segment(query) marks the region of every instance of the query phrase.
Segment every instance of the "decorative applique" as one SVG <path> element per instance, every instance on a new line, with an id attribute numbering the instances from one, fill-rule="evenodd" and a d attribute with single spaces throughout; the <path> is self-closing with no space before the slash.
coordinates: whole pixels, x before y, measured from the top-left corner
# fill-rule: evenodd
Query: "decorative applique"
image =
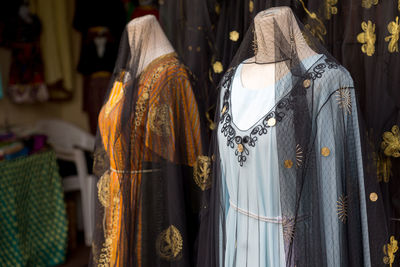
<path id="1" fill-rule="evenodd" d="M 221 128 L 221 132 L 227 139 L 227 146 L 235 150 L 235 155 L 241 167 L 250 155 L 250 147 L 255 147 L 259 137 L 267 134 L 269 129 L 284 119 L 287 111 L 291 110 L 294 106 L 295 96 L 293 96 L 299 92 L 297 88 L 293 89 L 291 93 L 282 98 L 269 113 L 268 113 L 261 119 L 259 123 L 252 127 L 247 135 L 238 135 L 232 121 L 232 117 L 230 113 L 230 106 L 231 84 L 235 70 L 231 70 L 227 72 L 226 76 L 222 82 L 222 87 L 226 88 L 223 98 L 223 103 L 221 111 L 220 124 L 222 124 Z M 321 78 L 326 68 L 331 69 L 339 68 L 337 64 L 331 60 L 325 58 L 325 63 L 321 63 L 315 66 L 307 75 L 308 79 L 316 80 L 317 78 Z"/>
<path id="2" fill-rule="evenodd" d="M 110 203 L 110 183 L 111 179 L 110 175 L 110 171 L 108 170 L 102 175 L 97 184 L 98 192 L 98 198 L 101 204 L 105 207 L 109 207 Z"/>
<path id="3" fill-rule="evenodd" d="M 222 73 L 223 69 L 222 63 L 220 61 L 216 61 L 213 65 L 213 69 L 215 73 Z"/>
<path id="4" fill-rule="evenodd" d="M 296 147 L 296 165 L 298 168 L 301 167 L 301 166 L 303 162 L 303 150 L 299 144 L 297 144 Z"/>
<path id="5" fill-rule="evenodd" d="M 389 32 L 392 35 L 385 37 L 385 41 L 388 42 L 389 42 L 388 47 L 389 52 L 393 53 L 394 52 L 399 52 L 398 44 L 400 31 L 399 17 L 397 16 L 395 20 L 390 22 L 387 27 Z M 399 4 L 400 2 L 400 0 L 399 0 Z"/>
<path id="6" fill-rule="evenodd" d="M 348 214 L 348 197 L 343 195 L 341 196 L 340 196 L 338 201 L 337 202 L 337 213 L 340 220 L 344 223 L 346 223 Z"/>
<path id="7" fill-rule="evenodd" d="M 383 137 L 383 142 L 381 143 L 381 147 L 384 151 L 384 154 L 389 157 L 393 157 L 397 158 L 400 157 L 400 133 L 398 125 L 394 125 L 391 130 L 391 132 L 384 132 Z"/>
<path id="8" fill-rule="evenodd" d="M 198 157 L 193 168 L 193 172 L 194 179 L 196 183 L 201 189 L 203 192 L 211 187 L 211 180 L 210 176 L 211 172 L 211 161 L 209 157 L 207 156 L 198 156 Z"/>
<path id="9" fill-rule="evenodd" d="M 372 5 L 377 5 L 379 1 L 380 0 L 362 0 L 362 7 L 366 8 L 368 9 L 372 7 Z"/>
<path id="10" fill-rule="evenodd" d="M 293 218 L 288 218 L 286 216 L 283 220 L 282 227 L 283 225 L 283 236 L 286 243 L 289 244 L 291 243 L 294 237 L 295 231 L 295 219 Z"/>
<path id="11" fill-rule="evenodd" d="M 234 42 L 238 41 L 239 37 L 239 33 L 236 31 L 231 31 L 230 34 L 230 40 L 232 40 Z"/>
<path id="12" fill-rule="evenodd" d="M 167 104 L 159 104 L 158 106 L 154 106 L 150 108 L 148 121 L 149 125 L 149 127 L 153 132 L 159 136 L 169 136 L 171 135 L 171 131 L 170 118 L 172 112 L 170 108 Z"/>
<path id="13" fill-rule="evenodd" d="M 338 2 L 338 0 L 326 0 L 325 5 L 325 18 L 328 20 L 330 20 L 332 16 L 338 13 L 338 10 L 336 6 L 335 6 Z"/>
<path id="14" fill-rule="evenodd" d="M 383 259 L 383 261 L 386 265 L 390 265 L 390 267 L 392 267 L 395 259 L 395 254 L 398 250 L 398 242 L 393 235 L 390 238 L 390 243 L 383 246 L 383 251 L 385 255 Z"/>
<path id="15" fill-rule="evenodd" d="M 375 29 L 376 25 L 369 20 L 368 22 L 362 22 L 361 25 L 363 32 L 358 34 L 357 37 L 358 42 L 362 44 L 361 48 L 362 52 L 368 55 L 368 56 L 372 56 L 374 54 L 375 50 L 375 46 L 376 38 Z"/>
<path id="16" fill-rule="evenodd" d="M 346 114 L 351 114 L 352 106 L 351 93 L 349 88 L 341 88 L 336 91 L 336 99 L 340 108 L 344 110 Z"/>
<path id="17" fill-rule="evenodd" d="M 324 43 L 324 37 L 327 33 L 327 32 L 326 28 L 323 22 L 318 17 L 315 12 L 310 12 L 306 7 L 303 1 L 304 0 L 299 0 L 302 5 L 304 10 L 308 16 L 308 23 L 305 24 L 305 27 L 310 31 L 313 36 L 317 38 L 323 43 Z"/>
<path id="18" fill-rule="evenodd" d="M 183 241 L 182 236 L 179 230 L 173 225 L 172 225 L 158 235 L 156 243 L 156 250 L 161 258 L 168 261 L 174 261 L 178 260 L 182 257 Z"/>

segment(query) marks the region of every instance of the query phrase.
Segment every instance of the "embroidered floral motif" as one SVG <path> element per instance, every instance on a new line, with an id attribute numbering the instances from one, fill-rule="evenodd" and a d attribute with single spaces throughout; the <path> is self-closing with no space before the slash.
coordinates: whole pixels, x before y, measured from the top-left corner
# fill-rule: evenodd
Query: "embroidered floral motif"
<path id="1" fill-rule="evenodd" d="M 299 0 L 302 5 L 305 12 L 307 13 L 308 17 L 308 22 L 305 26 L 311 33 L 314 37 L 318 38 L 323 44 L 324 42 L 324 37 L 327 33 L 326 27 L 325 26 L 323 22 L 318 17 L 316 13 L 314 12 L 310 12 L 306 7 L 303 1 L 304 0 Z"/>
<path id="2" fill-rule="evenodd" d="M 223 104 L 220 111 L 221 117 L 220 115 L 221 132 L 227 139 L 227 146 L 233 148 L 238 161 L 241 167 L 247 159 L 250 154 L 250 148 L 255 147 L 259 137 L 267 134 L 271 127 L 273 127 L 284 119 L 286 112 L 294 108 L 295 96 L 299 91 L 308 89 L 301 86 L 301 89 L 295 88 L 287 95 L 280 100 L 271 111 L 266 114 L 257 124 L 250 129 L 246 135 L 238 135 L 232 121 L 232 116 L 230 112 L 231 108 L 230 106 L 231 84 L 235 71 L 234 69 L 228 71 L 222 82 L 222 87 L 226 88 L 223 98 Z M 307 74 L 307 78 L 314 80 L 318 78 L 321 78 L 326 69 L 338 68 L 337 64 L 331 60 L 326 59 L 325 63 L 321 63 L 317 65 Z M 297 156 L 302 157 L 302 152 Z"/>
<path id="3" fill-rule="evenodd" d="M 349 89 L 347 88 L 341 88 L 336 91 L 336 99 L 340 108 L 342 108 L 345 112 L 347 114 L 351 114 L 352 105 L 351 98 L 351 93 Z"/>
<path id="4" fill-rule="evenodd" d="M 400 131 L 398 126 L 394 125 L 391 130 L 391 132 L 384 132 L 383 137 L 383 142 L 381 143 L 381 147 L 384 151 L 384 154 L 389 157 L 391 156 L 396 158 L 400 157 Z"/>
<path id="5" fill-rule="evenodd" d="M 387 27 L 389 32 L 391 35 L 386 37 L 384 41 L 389 42 L 388 47 L 389 52 L 393 53 L 394 52 L 399 52 L 398 44 L 400 31 L 399 17 L 397 16 L 395 21 L 390 22 Z"/>
<path id="6" fill-rule="evenodd" d="M 372 7 L 372 5 L 377 5 L 379 1 L 380 0 L 362 0 L 362 7 L 366 8 L 368 9 Z"/>
<path id="7" fill-rule="evenodd" d="M 148 122 L 149 120 L 149 127 L 153 132 L 159 136 L 170 136 L 171 134 L 170 115 L 172 112 L 170 108 L 167 104 L 160 104 L 160 105 L 150 108 Z"/>
<path id="8" fill-rule="evenodd" d="M 182 257 L 183 241 L 182 236 L 179 230 L 173 225 L 171 225 L 158 236 L 156 243 L 156 248 L 158 253 L 161 258 L 168 261 L 173 261 L 178 260 Z"/>
<path id="9" fill-rule="evenodd" d="M 328 20 L 330 20 L 332 16 L 333 15 L 337 14 L 338 10 L 336 6 L 335 6 L 338 2 L 338 0 L 326 0 L 325 5 L 325 18 Z"/>
<path id="10" fill-rule="evenodd" d="M 193 168 L 193 172 L 194 179 L 196 183 L 201 189 L 203 192 L 211 187 L 211 181 L 210 177 L 211 171 L 211 159 L 207 156 L 198 156 Z"/>
<path id="11" fill-rule="evenodd" d="M 371 56 L 374 54 L 375 50 L 375 40 L 376 42 L 375 27 L 376 25 L 369 20 L 368 22 L 363 22 L 361 23 L 361 27 L 364 32 L 358 34 L 357 37 L 358 42 L 362 44 L 361 48 L 362 52 L 368 54 L 366 55 Z"/>
<path id="12" fill-rule="evenodd" d="M 390 267 L 392 267 L 395 259 L 395 254 L 398 250 L 398 242 L 393 235 L 390 238 L 390 243 L 383 246 L 383 250 L 385 255 L 383 259 L 383 261 L 386 265 L 390 265 Z"/>
<path id="13" fill-rule="evenodd" d="M 348 208 L 348 197 L 343 195 L 341 196 L 340 196 L 338 201 L 337 202 L 337 213 L 340 220 L 344 223 L 346 223 L 348 214 L 347 212 Z"/>

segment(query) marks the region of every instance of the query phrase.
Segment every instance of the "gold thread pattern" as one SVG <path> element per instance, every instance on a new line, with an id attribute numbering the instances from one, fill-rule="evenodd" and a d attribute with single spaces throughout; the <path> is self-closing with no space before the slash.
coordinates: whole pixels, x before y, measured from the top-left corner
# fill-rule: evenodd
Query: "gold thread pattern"
<path id="1" fill-rule="evenodd" d="M 375 50 L 375 46 L 376 38 L 375 29 L 376 25 L 369 20 L 367 21 L 369 22 L 362 22 L 361 25 L 363 32 L 358 34 L 357 37 L 357 41 L 362 44 L 361 48 L 362 52 L 368 55 L 368 56 L 372 56 L 374 54 Z"/>
<path id="2" fill-rule="evenodd" d="M 285 160 L 284 165 L 285 167 L 289 169 L 292 168 L 293 164 L 294 163 L 290 160 Z"/>
<path id="3" fill-rule="evenodd" d="M 362 0 L 362 7 L 366 8 L 367 9 L 371 8 L 373 4 L 374 5 L 377 5 L 379 1 L 380 0 Z"/>
<path id="4" fill-rule="evenodd" d="M 171 134 L 170 115 L 172 112 L 170 108 L 167 104 L 160 104 L 162 105 L 155 106 L 149 109 L 149 128 L 155 133 L 159 136 L 170 136 Z"/>
<path id="5" fill-rule="evenodd" d="M 328 157 L 330 154 L 330 149 L 327 147 L 323 147 L 321 150 L 321 155 L 325 157 Z"/>
<path id="6" fill-rule="evenodd" d="M 371 192 L 369 197 L 372 202 L 376 202 L 378 200 L 378 196 L 377 193 L 373 192 Z"/>
<path id="7" fill-rule="evenodd" d="M 237 31 L 231 31 L 230 34 L 230 40 L 232 40 L 234 42 L 238 41 L 240 35 L 239 34 Z"/>
<path id="8" fill-rule="evenodd" d="M 389 157 L 393 157 L 397 158 L 400 157 L 400 131 L 398 126 L 394 125 L 391 130 L 391 132 L 384 132 L 383 136 L 383 140 L 381 144 L 381 148 L 384 150 L 384 154 Z"/>
<path id="9" fill-rule="evenodd" d="M 340 108 L 344 110 L 346 114 L 351 114 L 352 106 L 351 93 L 349 88 L 341 88 L 337 90 L 335 94 L 336 95 L 336 99 Z"/>
<path id="10" fill-rule="evenodd" d="M 200 157 L 199 155 L 194 165 L 193 173 L 194 179 L 196 183 L 200 188 L 203 192 L 211 187 L 211 181 L 210 177 L 211 171 L 211 159 L 207 156 L 201 155 Z"/>
<path id="11" fill-rule="evenodd" d="M 213 65 L 213 69 L 215 73 L 222 73 L 223 69 L 222 63 L 220 61 L 216 61 Z"/>
<path id="12" fill-rule="evenodd" d="M 107 170 L 101 177 L 98 182 L 97 184 L 98 192 L 98 198 L 101 204 L 105 207 L 109 207 L 110 203 L 110 196 L 111 198 L 110 191 L 110 180 L 111 182 L 110 174 L 110 170 Z"/>
<path id="13" fill-rule="evenodd" d="M 385 41 L 388 42 L 389 42 L 388 47 L 389 52 L 393 53 L 395 52 L 399 52 L 398 42 L 399 40 L 400 30 L 399 17 L 397 16 L 395 20 L 390 22 L 387 27 L 389 32 L 392 35 L 385 37 Z"/>
<path id="14" fill-rule="evenodd" d="M 338 13 L 338 10 L 336 6 L 335 6 L 338 2 L 338 0 L 326 0 L 325 5 L 325 18 L 328 20 L 330 20 L 332 16 Z"/>
<path id="15" fill-rule="evenodd" d="M 340 220 L 344 223 L 346 223 L 348 215 L 348 197 L 343 195 L 341 196 L 340 196 L 338 201 L 337 202 L 337 213 Z"/>
<path id="16" fill-rule="evenodd" d="M 298 168 L 301 167 L 301 166 L 303 162 L 303 150 L 299 144 L 297 144 L 296 147 L 296 165 Z"/>
<path id="17" fill-rule="evenodd" d="M 383 247 L 383 251 L 385 255 L 383 259 L 384 264 L 388 265 L 391 267 L 392 267 L 395 259 L 395 254 L 398 250 L 398 242 L 393 235 L 390 238 L 390 243 L 384 245 Z"/>
<path id="18" fill-rule="evenodd" d="M 327 33 L 327 32 L 326 28 L 323 22 L 318 17 L 316 13 L 315 12 L 311 12 L 307 9 L 303 0 L 297 0 L 302 4 L 304 11 L 305 11 L 309 18 L 309 23 L 305 24 L 305 27 L 310 31 L 313 36 L 317 38 L 323 43 L 324 43 L 324 37 Z"/>
<path id="19" fill-rule="evenodd" d="M 168 261 L 174 261 L 178 260 L 182 257 L 183 241 L 182 236 L 178 229 L 174 225 L 170 225 L 167 229 L 160 233 L 157 239 L 156 244 L 156 250 L 161 258 Z"/>

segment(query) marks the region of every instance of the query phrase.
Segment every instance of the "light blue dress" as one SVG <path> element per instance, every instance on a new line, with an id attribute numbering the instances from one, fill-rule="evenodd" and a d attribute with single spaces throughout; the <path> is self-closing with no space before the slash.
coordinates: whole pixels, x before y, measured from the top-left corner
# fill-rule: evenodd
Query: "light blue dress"
<path id="1" fill-rule="evenodd" d="M 248 266 L 273 267 L 286 266 L 285 259 L 285 239 L 290 237 L 289 225 L 285 225 L 285 218 L 282 218 L 280 199 L 279 170 L 275 127 L 268 128 L 268 133 L 257 138 L 256 146 L 249 147 L 249 153 L 244 164 L 240 166 L 235 150 L 227 145 L 227 138 L 221 131 L 221 123 L 218 130 L 218 141 L 225 195 L 225 221 L 226 225 L 225 260 L 224 267 L 231 267 Z M 262 89 L 254 89 L 244 88 L 241 79 L 242 63 L 237 68 L 231 85 L 230 114 L 232 118 L 231 125 L 238 136 L 248 136 L 274 106 L 276 102 L 275 90 L 289 79 L 291 75 L 286 75 L 273 86 Z M 307 59 L 303 62 L 306 67 L 310 67 L 321 55 L 317 55 Z M 222 88 L 221 99 L 227 88 Z"/>

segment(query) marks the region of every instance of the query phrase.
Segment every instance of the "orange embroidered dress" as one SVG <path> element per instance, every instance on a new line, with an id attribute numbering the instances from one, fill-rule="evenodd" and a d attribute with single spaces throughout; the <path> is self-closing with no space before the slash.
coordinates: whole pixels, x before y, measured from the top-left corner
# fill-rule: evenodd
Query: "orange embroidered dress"
<path id="1" fill-rule="evenodd" d="M 174 53 L 159 57 L 149 64 L 138 78 L 133 77 L 128 70 L 121 70 L 114 81 L 107 100 L 99 114 L 99 130 L 102 146 L 98 151 L 103 151 L 102 157 L 97 153 L 94 166 L 102 165 L 104 173 L 97 183 L 99 206 L 96 216 L 96 228 L 93 249 L 93 265 L 98 266 L 171 266 L 189 266 L 191 247 L 196 232 L 194 220 L 190 217 L 195 213 L 191 211 L 195 203 L 193 193 L 201 187 L 192 186 L 193 182 L 191 169 L 202 152 L 202 147 L 198 109 L 187 72 Z"/>

